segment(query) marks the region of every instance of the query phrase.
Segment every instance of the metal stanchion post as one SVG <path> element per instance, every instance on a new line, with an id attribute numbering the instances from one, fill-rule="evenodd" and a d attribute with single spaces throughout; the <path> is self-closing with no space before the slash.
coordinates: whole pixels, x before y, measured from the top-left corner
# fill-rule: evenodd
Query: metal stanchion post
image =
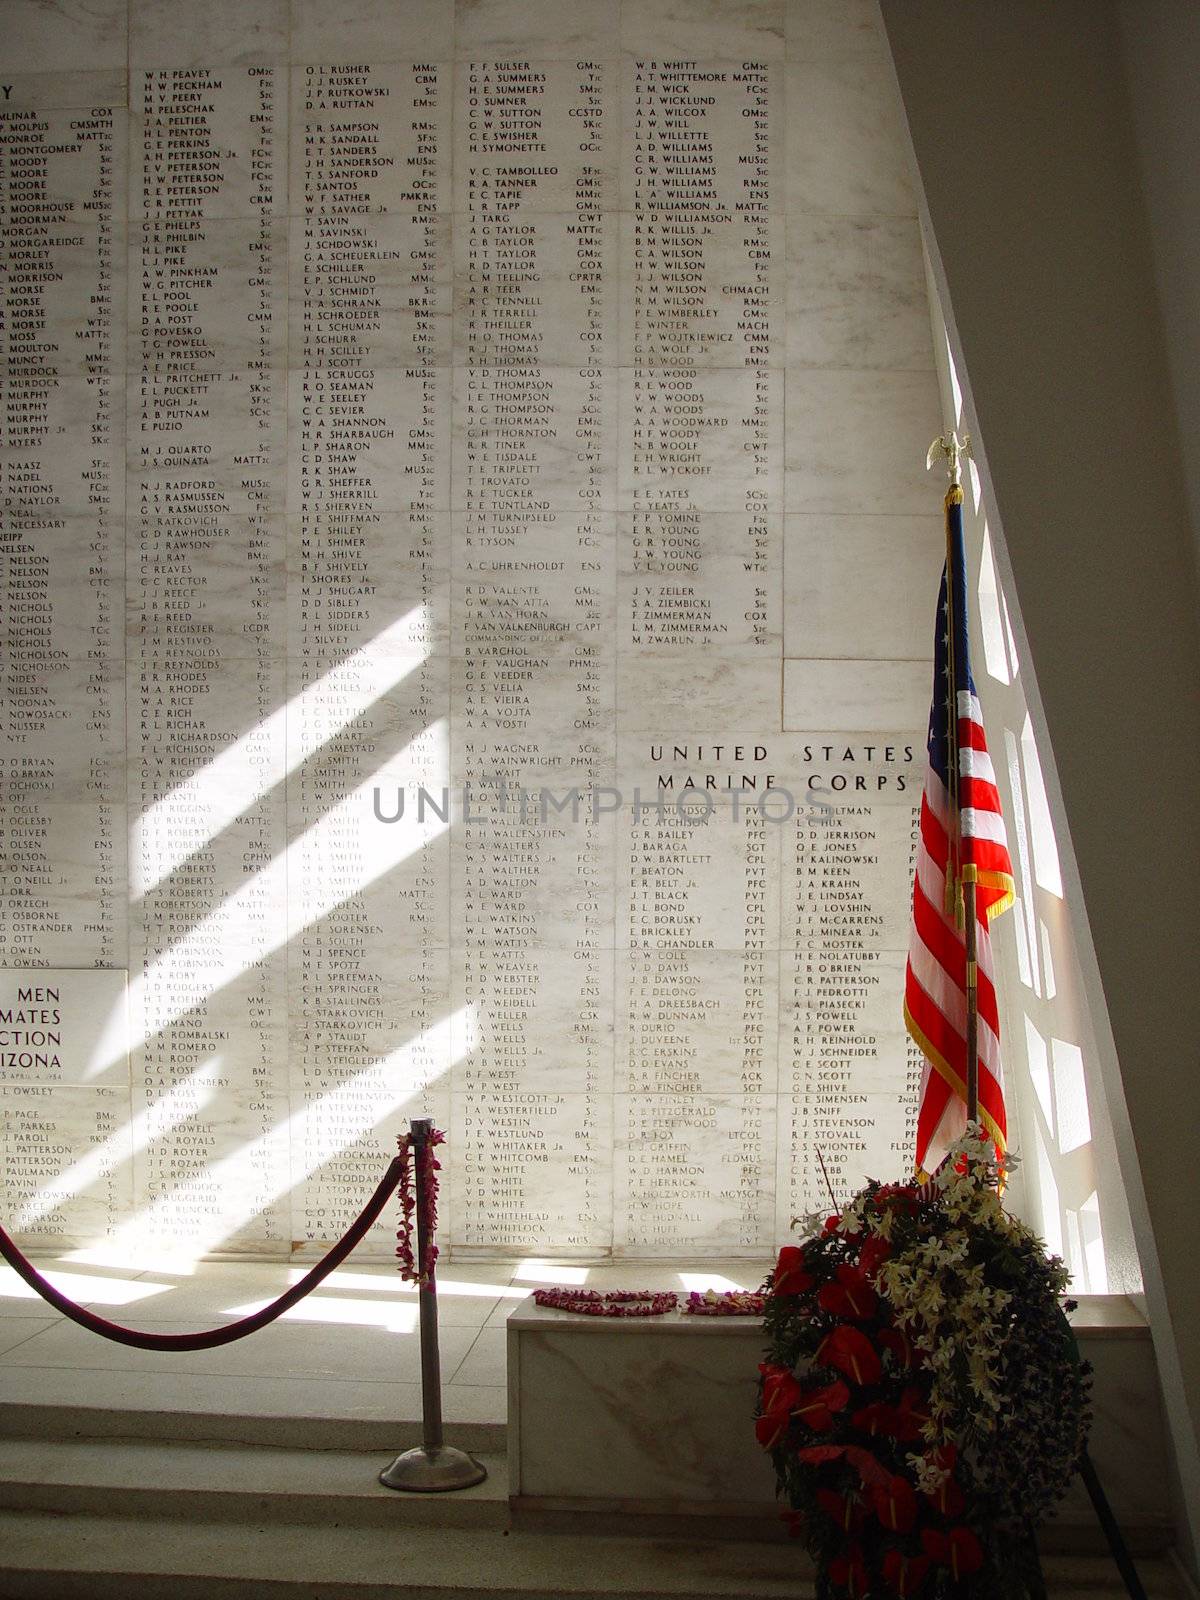
<path id="1" fill-rule="evenodd" d="M 429 1136 L 433 1125 L 429 1118 L 411 1120 L 412 1152 L 415 1188 L 423 1416 L 423 1444 L 402 1453 L 380 1475 L 380 1482 L 391 1489 L 420 1492 L 439 1492 L 472 1486 L 486 1479 L 486 1469 L 468 1453 L 444 1444 L 443 1433 L 437 1300 L 435 1273 L 429 1263 L 430 1240 L 426 1225 L 425 1185 Z"/>

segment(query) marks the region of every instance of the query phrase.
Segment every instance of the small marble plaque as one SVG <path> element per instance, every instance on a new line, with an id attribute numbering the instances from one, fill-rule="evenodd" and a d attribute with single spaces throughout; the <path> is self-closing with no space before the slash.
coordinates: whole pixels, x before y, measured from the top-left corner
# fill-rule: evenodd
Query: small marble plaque
<path id="1" fill-rule="evenodd" d="M 121 969 L 0 969 L 0 1082 L 83 1086 L 122 1085 L 128 1082 L 127 973 Z"/>

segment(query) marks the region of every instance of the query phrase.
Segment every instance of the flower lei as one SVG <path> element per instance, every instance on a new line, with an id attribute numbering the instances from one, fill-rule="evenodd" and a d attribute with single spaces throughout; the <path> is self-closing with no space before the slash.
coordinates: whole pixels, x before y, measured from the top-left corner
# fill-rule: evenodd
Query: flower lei
<path id="1" fill-rule="evenodd" d="M 661 1315 L 678 1308 L 679 1296 L 673 1291 L 601 1291 L 586 1289 L 535 1289 L 534 1298 L 538 1305 L 560 1310 L 605 1317 L 641 1317 Z M 740 1291 L 708 1291 L 702 1293 L 692 1291 L 681 1308 L 684 1314 L 712 1316 L 760 1316 L 768 1299 L 765 1295 Z"/>
<path id="2" fill-rule="evenodd" d="M 701 1316 L 762 1316 L 768 1298 L 764 1293 L 707 1290 L 702 1293 L 694 1291 L 690 1293 L 683 1309 L 688 1314 Z"/>
<path id="3" fill-rule="evenodd" d="M 1024 1225 L 1004 1211 L 996 1188 L 1005 1170 L 981 1129 L 970 1127 L 932 1182 L 923 1186 L 870 1184 L 802 1245 L 781 1249 L 763 1322 L 772 1341 L 761 1374 L 756 1437 L 772 1456 L 792 1532 L 803 1537 L 816 1561 L 818 1600 L 844 1597 L 1011 1600 L 1043 1594 L 1033 1531 L 1067 1487 L 1087 1436 L 1090 1369 L 1080 1360 L 1064 1311 L 1065 1268 Z"/>
<path id="4" fill-rule="evenodd" d="M 638 1291 L 612 1291 L 604 1292 L 586 1289 L 560 1289 L 550 1288 L 534 1290 L 534 1301 L 539 1305 L 559 1310 L 603 1317 L 645 1317 L 661 1315 L 676 1308 L 677 1296 L 672 1292 Z"/>
<path id="5" fill-rule="evenodd" d="M 398 1186 L 400 1213 L 396 1251 L 401 1275 L 404 1280 L 420 1284 L 432 1283 L 438 1252 L 434 1239 L 437 1225 L 438 1172 L 442 1169 L 434 1154 L 434 1147 L 445 1142 L 445 1133 L 432 1128 L 424 1143 L 421 1167 L 422 1214 L 420 1219 L 426 1239 L 426 1273 L 422 1277 L 416 1257 L 414 1245 L 417 1208 L 414 1180 L 415 1161 L 413 1157 L 415 1143 L 411 1132 L 398 1137 L 398 1147 L 401 1164 Z"/>

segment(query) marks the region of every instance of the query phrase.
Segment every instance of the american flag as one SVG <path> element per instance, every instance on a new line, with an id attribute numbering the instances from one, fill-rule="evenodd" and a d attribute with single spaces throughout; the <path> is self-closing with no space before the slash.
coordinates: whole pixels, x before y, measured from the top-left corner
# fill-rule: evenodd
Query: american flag
<path id="1" fill-rule="evenodd" d="M 975 882 L 978 979 L 978 1071 L 980 1119 L 1001 1153 L 1006 1147 L 1007 1124 L 1002 1083 L 1000 1035 L 989 928 L 991 920 L 1012 903 L 1014 886 L 1002 811 L 969 662 L 965 560 L 962 525 L 962 490 L 954 485 L 946 497 L 948 567 L 943 570 L 937 613 L 933 693 L 927 742 L 928 766 L 921 805 L 904 1007 L 906 1026 L 925 1056 L 916 1139 L 916 1163 L 919 1173 L 934 1172 L 966 1122 L 967 1044 L 966 946 L 962 885 Z M 952 666 L 957 690 L 957 764 L 950 720 Z"/>

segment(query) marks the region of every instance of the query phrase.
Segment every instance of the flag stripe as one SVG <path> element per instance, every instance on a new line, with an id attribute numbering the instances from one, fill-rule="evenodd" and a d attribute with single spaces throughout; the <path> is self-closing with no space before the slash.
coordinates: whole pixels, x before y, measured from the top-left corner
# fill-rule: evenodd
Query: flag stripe
<path id="1" fill-rule="evenodd" d="M 1005 1148 L 1007 1130 L 1002 1082 L 999 1011 L 992 972 L 990 923 L 1013 899 L 1013 878 L 995 770 L 988 752 L 981 708 L 970 672 L 960 491 L 952 491 L 946 502 L 948 556 L 938 600 L 933 691 L 927 745 L 929 759 L 920 813 L 904 1012 L 907 1027 L 926 1058 L 918 1117 L 916 1159 L 919 1172 L 934 1171 L 965 1122 L 967 1051 L 966 939 L 961 917 L 963 882 L 975 884 L 979 1110 L 982 1121 L 999 1148 Z M 950 628 L 957 685 L 950 683 Z M 947 874 L 953 875 L 955 895 L 947 907 Z M 950 698 L 953 687 L 955 718 L 951 741 Z M 951 794 L 951 761 L 957 766 Z"/>

